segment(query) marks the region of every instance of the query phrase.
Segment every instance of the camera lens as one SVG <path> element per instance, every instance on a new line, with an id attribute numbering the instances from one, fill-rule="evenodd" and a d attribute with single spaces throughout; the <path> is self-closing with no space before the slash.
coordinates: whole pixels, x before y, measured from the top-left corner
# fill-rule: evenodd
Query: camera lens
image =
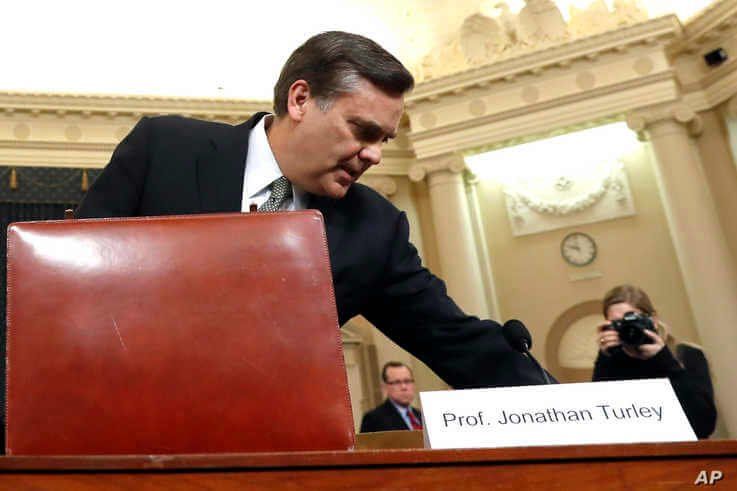
<path id="1" fill-rule="evenodd" d="M 645 332 L 645 328 L 654 331 L 654 327 L 652 321 L 649 316 L 633 312 L 628 312 L 619 320 L 612 321 L 612 326 L 618 333 L 622 344 L 633 347 L 638 347 L 643 344 L 647 344 L 652 343 L 651 339 Z"/>

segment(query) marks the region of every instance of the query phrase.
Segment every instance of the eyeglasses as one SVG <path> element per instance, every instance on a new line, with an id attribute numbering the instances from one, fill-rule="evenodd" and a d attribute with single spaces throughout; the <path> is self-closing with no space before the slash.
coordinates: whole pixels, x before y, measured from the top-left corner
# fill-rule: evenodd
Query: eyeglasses
<path id="1" fill-rule="evenodd" d="M 404 379 L 400 380 L 397 380 L 384 382 L 388 385 L 394 386 L 399 385 L 409 385 L 414 383 L 414 379 Z"/>

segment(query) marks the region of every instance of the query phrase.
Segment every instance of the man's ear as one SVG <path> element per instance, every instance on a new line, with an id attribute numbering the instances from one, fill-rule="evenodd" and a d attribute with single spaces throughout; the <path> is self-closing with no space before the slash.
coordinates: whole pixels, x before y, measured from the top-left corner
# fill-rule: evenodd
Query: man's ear
<path id="1" fill-rule="evenodd" d="M 306 106 L 312 97 L 309 85 L 305 80 L 300 79 L 294 82 L 290 87 L 288 92 L 287 107 L 287 111 L 291 119 L 297 121 L 301 121 L 303 118 L 307 108 Z"/>

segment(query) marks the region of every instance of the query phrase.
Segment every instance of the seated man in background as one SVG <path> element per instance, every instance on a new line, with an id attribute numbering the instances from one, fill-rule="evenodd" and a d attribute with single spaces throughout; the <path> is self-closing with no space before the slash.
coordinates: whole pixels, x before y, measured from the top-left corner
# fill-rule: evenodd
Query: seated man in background
<path id="1" fill-rule="evenodd" d="M 690 344 L 678 343 L 668 331 L 668 327 L 658 316 L 650 299 L 645 291 L 632 285 L 620 285 L 607 292 L 603 301 L 603 314 L 607 321 L 599 327 L 598 337 L 600 350 L 594 366 L 593 381 L 614 380 L 626 380 L 667 377 L 670 381 L 687 418 L 698 438 L 706 438 L 714 431 L 717 415 L 707 360 L 700 348 Z M 620 328 L 615 328 L 615 324 L 625 319 Z"/>
<path id="2" fill-rule="evenodd" d="M 382 404 L 365 414 L 362 420 L 360 432 L 371 432 L 401 430 L 422 430 L 422 417 L 419 410 L 410 406 L 415 397 L 415 386 L 412 372 L 408 366 L 400 362 L 390 361 L 385 364 L 382 370 L 382 391 L 386 396 L 386 400 Z"/>

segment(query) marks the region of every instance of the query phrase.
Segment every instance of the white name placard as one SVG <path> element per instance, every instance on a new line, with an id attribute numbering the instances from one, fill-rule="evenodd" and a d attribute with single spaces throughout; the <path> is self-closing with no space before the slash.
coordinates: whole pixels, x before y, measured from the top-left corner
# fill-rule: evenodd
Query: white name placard
<path id="1" fill-rule="evenodd" d="M 425 445 L 434 449 L 471 448 L 608 443 L 695 441 L 696 437 L 685 416 L 668 379 L 657 379 L 515 387 L 428 392 L 420 393 L 425 425 Z"/>

